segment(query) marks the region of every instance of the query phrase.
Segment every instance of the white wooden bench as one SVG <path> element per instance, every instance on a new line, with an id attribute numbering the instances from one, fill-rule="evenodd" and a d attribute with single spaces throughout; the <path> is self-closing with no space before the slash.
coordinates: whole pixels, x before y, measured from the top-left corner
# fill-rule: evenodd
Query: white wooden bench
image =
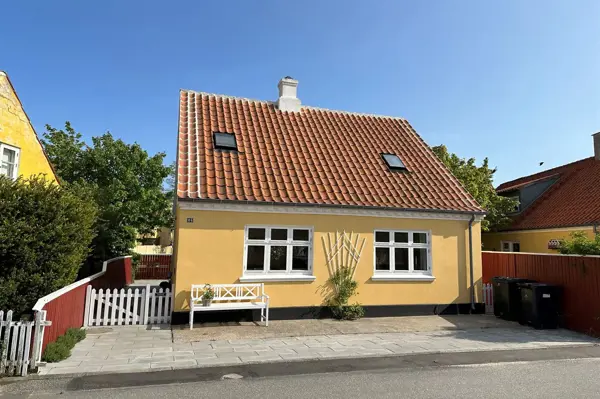
<path id="1" fill-rule="evenodd" d="M 189 316 L 190 329 L 193 329 L 194 316 L 194 312 L 199 311 L 213 311 L 230 310 L 257 309 L 261 309 L 261 321 L 265 321 L 265 325 L 268 326 L 270 297 L 264 293 L 264 283 L 258 284 L 226 284 L 210 285 L 214 291 L 214 297 L 210 306 L 203 306 L 202 299 L 202 295 L 204 291 L 204 285 L 191 285 L 190 312 L 190 318 Z"/>

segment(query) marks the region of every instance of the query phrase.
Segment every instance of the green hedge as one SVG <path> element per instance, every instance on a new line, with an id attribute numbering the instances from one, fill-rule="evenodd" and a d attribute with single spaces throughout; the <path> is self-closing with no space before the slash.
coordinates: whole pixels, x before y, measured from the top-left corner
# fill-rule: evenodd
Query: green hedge
<path id="1" fill-rule="evenodd" d="M 71 350 L 75 345 L 86 337 L 86 331 L 82 329 L 71 328 L 63 335 L 59 337 L 55 342 L 48 344 L 43 354 L 42 359 L 43 361 L 51 363 L 61 361 L 67 358 L 71 355 Z"/>

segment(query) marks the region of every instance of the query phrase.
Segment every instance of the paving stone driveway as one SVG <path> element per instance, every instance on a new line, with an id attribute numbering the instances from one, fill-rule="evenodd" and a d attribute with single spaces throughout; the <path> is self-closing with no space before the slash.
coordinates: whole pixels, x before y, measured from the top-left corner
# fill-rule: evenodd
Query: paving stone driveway
<path id="1" fill-rule="evenodd" d="M 209 340 L 173 343 L 170 326 L 97 328 L 88 329 L 87 338 L 76 345 L 70 358 L 60 363 L 49 364 L 40 370 L 40 374 L 76 374 L 148 371 L 236 364 L 350 357 L 384 356 L 425 353 L 458 352 L 527 349 L 598 344 L 600 340 L 565 330 L 536 330 L 516 325 L 510 328 L 469 329 L 465 330 L 325 335 L 274 338 L 223 340 Z"/>

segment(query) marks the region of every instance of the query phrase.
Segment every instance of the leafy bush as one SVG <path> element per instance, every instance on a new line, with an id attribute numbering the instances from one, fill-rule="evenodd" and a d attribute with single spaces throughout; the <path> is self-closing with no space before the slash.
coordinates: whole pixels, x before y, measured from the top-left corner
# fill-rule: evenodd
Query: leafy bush
<path id="1" fill-rule="evenodd" d="M 86 200 L 90 190 L 81 185 L 61 186 L 48 182 L 42 177 L 33 177 L 28 180 L 23 179 L 11 180 L 0 176 L 0 309 L 12 309 L 18 317 L 29 311 L 38 299 L 75 281 L 80 267 L 90 251 L 89 246 L 94 236 L 94 227 L 97 211 L 93 202 Z"/>
<path id="2" fill-rule="evenodd" d="M 55 342 L 48 344 L 43 354 L 42 359 L 43 361 L 51 363 L 61 361 L 67 358 L 71 355 L 71 350 L 75 345 L 86 337 L 86 331 L 82 329 L 71 328 L 67 330 L 65 334 L 59 337 Z"/>
<path id="3" fill-rule="evenodd" d="M 570 239 L 564 240 L 561 243 L 558 249 L 559 253 L 564 254 L 595 255 L 600 255 L 600 234 L 596 234 L 593 239 L 589 238 L 584 231 L 575 231 L 570 234 Z"/>
<path id="4" fill-rule="evenodd" d="M 334 317 L 343 320 L 355 320 L 364 316 L 364 310 L 360 304 L 356 303 L 352 305 L 348 305 L 350 298 L 357 294 L 358 284 L 353 278 L 353 269 L 346 267 L 339 267 L 331 276 L 328 281 L 332 288 L 332 291 L 326 301 L 331 310 Z"/>
<path id="5" fill-rule="evenodd" d="M 97 272 L 105 260 L 115 257 L 131 254 L 139 234 L 149 234 L 159 227 L 172 225 L 172 203 L 174 192 L 174 187 L 168 190 L 163 186 L 165 179 L 175 172 L 171 166 L 163 165 L 165 153 L 159 153 L 151 156 L 138 144 L 128 144 L 108 133 L 94 137 L 87 143 L 82 140 L 82 135 L 74 130 L 68 121 L 63 130 L 56 129 L 48 125 L 42 142 L 50 160 L 54 166 L 61 182 L 74 183 L 84 182 L 94 187 L 94 192 L 89 199 L 97 204 L 99 211 L 97 234 L 92 243 L 92 251 L 87 262 L 87 274 Z"/>

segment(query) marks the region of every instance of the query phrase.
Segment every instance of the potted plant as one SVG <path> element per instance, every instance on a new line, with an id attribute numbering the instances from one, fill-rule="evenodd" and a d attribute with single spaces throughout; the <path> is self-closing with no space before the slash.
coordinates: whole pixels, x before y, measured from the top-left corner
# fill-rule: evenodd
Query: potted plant
<path id="1" fill-rule="evenodd" d="M 210 306 L 214 297 L 214 290 L 210 284 L 205 284 L 204 289 L 202 296 L 202 300 L 203 306 Z"/>

